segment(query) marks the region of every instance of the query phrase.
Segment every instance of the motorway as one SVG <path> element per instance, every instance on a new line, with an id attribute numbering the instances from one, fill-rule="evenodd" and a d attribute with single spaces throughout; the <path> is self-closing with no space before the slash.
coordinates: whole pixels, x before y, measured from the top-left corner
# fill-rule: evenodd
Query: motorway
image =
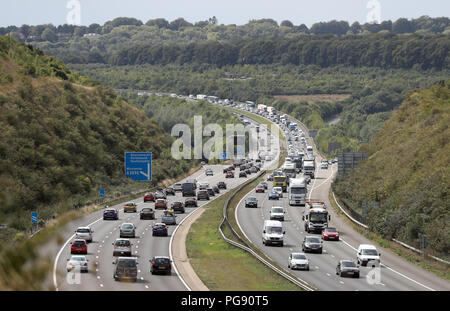
<path id="1" fill-rule="evenodd" d="M 357 232 L 337 215 L 331 207 L 328 196 L 331 183 L 337 172 L 337 163 L 326 169 L 320 169 L 320 163 L 322 158 L 315 149 L 317 167 L 316 172 L 316 179 L 311 180 L 307 198 L 325 202 L 331 216 L 331 222 L 329 226 L 337 228 L 341 237 L 340 241 L 324 241 L 323 254 L 306 254 L 310 261 L 310 271 L 289 270 L 287 267 L 289 254 L 293 252 L 302 252 L 301 244 L 305 236 L 315 234 L 306 234 L 302 217 L 305 207 L 295 206 L 289 206 L 287 193 L 278 201 L 274 200 L 268 201 L 268 195 L 273 187 L 269 181 L 269 189 L 264 193 L 257 193 L 253 190 L 243 198 L 236 209 L 235 216 L 241 230 L 249 241 L 263 252 L 268 257 L 293 274 L 321 290 L 338 291 L 410 291 L 433 290 L 450 290 L 450 283 L 412 264 L 375 244 Z M 336 266 L 339 260 L 344 259 L 356 260 L 356 248 L 362 243 L 376 245 L 381 254 L 381 265 L 380 274 L 368 267 L 360 267 L 361 275 L 359 279 L 343 278 L 336 275 Z M 269 213 L 272 206 L 283 206 L 286 211 L 283 227 L 286 232 L 283 247 L 275 246 L 263 246 L 262 241 L 262 231 L 264 220 L 270 219 Z M 249 196 L 255 196 L 258 201 L 258 208 L 245 208 L 245 199 Z M 307 145 L 313 145 L 306 128 L 300 126 L 307 137 Z M 301 148 L 300 142 L 293 142 L 293 146 Z"/>

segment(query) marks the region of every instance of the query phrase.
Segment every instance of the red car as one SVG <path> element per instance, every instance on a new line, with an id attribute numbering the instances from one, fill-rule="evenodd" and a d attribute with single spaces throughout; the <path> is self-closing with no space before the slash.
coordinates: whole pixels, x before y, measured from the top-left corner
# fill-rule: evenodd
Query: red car
<path id="1" fill-rule="evenodd" d="M 322 231 L 322 239 L 325 240 L 334 240 L 338 241 L 339 239 L 339 234 L 336 229 L 337 228 L 328 227 Z"/>
<path id="2" fill-rule="evenodd" d="M 264 193 L 265 192 L 265 188 L 262 186 L 257 186 L 255 192 L 258 193 Z"/>
<path id="3" fill-rule="evenodd" d="M 71 254 L 87 254 L 87 244 L 86 240 L 82 239 L 75 239 L 71 244 Z"/>
<path id="4" fill-rule="evenodd" d="M 155 195 L 152 193 L 146 193 L 144 196 L 144 202 L 149 202 L 147 201 L 155 202 Z"/>
<path id="5" fill-rule="evenodd" d="M 155 205 L 155 209 L 160 209 L 158 208 L 165 209 L 167 208 L 167 201 L 164 199 L 157 199 Z"/>

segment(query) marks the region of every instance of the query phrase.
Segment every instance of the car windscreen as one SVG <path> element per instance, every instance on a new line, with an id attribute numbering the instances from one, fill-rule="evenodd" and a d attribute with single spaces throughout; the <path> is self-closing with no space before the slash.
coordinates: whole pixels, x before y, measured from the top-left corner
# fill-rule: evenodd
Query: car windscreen
<path id="1" fill-rule="evenodd" d="M 327 220 L 327 215 L 324 213 L 310 213 L 310 221 L 313 222 L 326 222 Z"/>
<path id="2" fill-rule="evenodd" d="M 170 263 L 170 259 L 166 258 L 156 258 L 155 261 L 157 264 L 162 265 L 168 265 Z"/>
<path id="3" fill-rule="evenodd" d="M 293 259 L 306 259 L 306 256 L 302 254 L 294 254 L 293 257 Z"/>
<path id="4" fill-rule="evenodd" d="M 129 224 L 124 224 L 126 225 L 122 225 L 122 229 L 133 229 L 133 225 Z"/>
<path id="5" fill-rule="evenodd" d="M 85 228 L 79 228 L 81 229 L 77 229 L 77 233 L 88 233 L 91 231 L 89 229 Z"/>
<path id="6" fill-rule="evenodd" d="M 119 260 L 118 265 L 119 267 L 124 268 L 131 268 L 136 267 L 136 262 L 135 260 L 131 260 L 127 259 L 128 260 Z"/>
<path id="7" fill-rule="evenodd" d="M 131 241 L 123 240 L 118 240 L 120 241 L 116 241 L 115 244 L 116 246 L 123 247 L 129 247 L 131 243 L 129 242 Z"/>
<path id="8" fill-rule="evenodd" d="M 163 199 L 158 199 L 157 198 L 156 203 L 165 203 L 165 200 Z"/>
<path id="9" fill-rule="evenodd" d="M 295 187 L 297 188 L 291 188 L 291 194 L 306 194 L 307 192 L 307 191 L 306 187 L 299 188 Z"/>
<path id="10" fill-rule="evenodd" d="M 328 228 L 324 230 L 327 232 L 336 232 L 338 231 L 334 228 Z"/>
<path id="11" fill-rule="evenodd" d="M 267 233 L 271 234 L 276 233 L 281 234 L 282 232 L 282 227 L 268 227 L 267 229 Z"/>
<path id="12" fill-rule="evenodd" d="M 194 187 L 195 186 L 191 183 L 185 183 L 182 185 L 182 189 L 185 190 L 192 190 Z"/>
<path id="13" fill-rule="evenodd" d="M 253 197 L 249 197 L 247 200 L 250 202 L 254 202 L 258 200 L 257 199 Z"/>
<path id="14" fill-rule="evenodd" d="M 312 238 L 308 238 L 307 237 L 306 242 L 311 243 L 320 243 L 320 239 L 315 237 L 310 237 Z"/>
<path id="15" fill-rule="evenodd" d="M 152 212 L 152 209 L 150 208 L 144 208 L 143 207 L 142 212 Z"/>
<path id="16" fill-rule="evenodd" d="M 274 213 L 283 213 L 284 212 L 283 208 L 273 208 L 272 211 Z"/>
<path id="17" fill-rule="evenodd" d="M 274 181 L 277 182 L 283 182 L 287 179 L 284 177 L 274 177 Z"/>
<path id="18" fill-rule="evenodd" d="M 85 242 L 83 241 L 74 241 L 73 244 L 73 246 L 77 247 L 81 247 L 85 245 Z"/>
<path id="19" fill-rule="evenodd" d="M 363 255 L 376 256 L 378 255 L 377 251 L 374 249 L 363 249 L 362 252 Z"/>
<path id="20" fill-rule="evenodd" d="M 356 263 L 355 263 L 351 261 L 343 261 L 342 264 L 343 268 L 344 267 L 354 268 L 357 267 Z"/>

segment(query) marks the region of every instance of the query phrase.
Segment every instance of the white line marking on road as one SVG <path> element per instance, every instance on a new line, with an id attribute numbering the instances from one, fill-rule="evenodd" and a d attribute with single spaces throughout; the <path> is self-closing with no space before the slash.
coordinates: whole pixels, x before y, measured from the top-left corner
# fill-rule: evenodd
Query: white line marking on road
<path id="1" fill-rule="evenodd" d="M 100 284 L 100 287 L 103 287 L 103 284 Z"/>
<path id="2" fill-rule="evenodd" d="M 97 276 L 97 279 L 100 279 L 100 276 Z"/>
<path id="3" fill-rule="evenodd" d="M 146 286 L 144 287 L 148 289 L 149 288 L 148 285 L 144 285 Z"/>
<path id="4" fill-rule="evenodd" d="M 342 284 L 344 284 L 344 282 L 342 281 L 338 281 Z"/>
<path id="5" fill-rule="evenodd" d="M 330 277 L 331 276 L 330 273 L 326 273 L 326 275 Z"/>

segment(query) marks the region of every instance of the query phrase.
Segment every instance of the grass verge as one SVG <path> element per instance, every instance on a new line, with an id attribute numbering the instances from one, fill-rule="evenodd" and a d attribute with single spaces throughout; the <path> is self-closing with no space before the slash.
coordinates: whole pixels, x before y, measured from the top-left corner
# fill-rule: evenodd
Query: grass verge
<path id="1" fill-rule="evenodd" d="M 341 211 L 334 200 L 331 189 L 330 187 L 329 198 L 331 204 L 334 209 L 341 217 L 345 221 L 356 231 L 367 238 L 377 243 L 384 248 L 388 249 L 395 254 L 420 267 L 430 272 L 443 279 L 450 280 L 450 270 L 448 265 L 444 263 L 439 262 L 430 258 L 426 257 L 422 261 L 422 255 L 421 255 L 406 248 L 393 241 L 386 240 L 380 235 L 376 233 L 370 231 L 355 224 L 343 213 Z"/>
<path id="2" fill-rule="evenodd" d="M 191 265 L 199 277 L 210 290 L 221 291 L 295 291 L 300 290 L 297 286 L 283 278 L 260 262 L 250 254 L 231 245 L 223 240 L 218 229 L 222 219 L 223 207 L 226 201 L 232 193 L 231 191 L 206 205 L 207 208 L 200 218 L 192 225 L 187 236 L 186 243 L 187 252 Z M 229 228 L 225 227 L 224 232 L 227 236 L 232 236 L 231 232 Z"/>

